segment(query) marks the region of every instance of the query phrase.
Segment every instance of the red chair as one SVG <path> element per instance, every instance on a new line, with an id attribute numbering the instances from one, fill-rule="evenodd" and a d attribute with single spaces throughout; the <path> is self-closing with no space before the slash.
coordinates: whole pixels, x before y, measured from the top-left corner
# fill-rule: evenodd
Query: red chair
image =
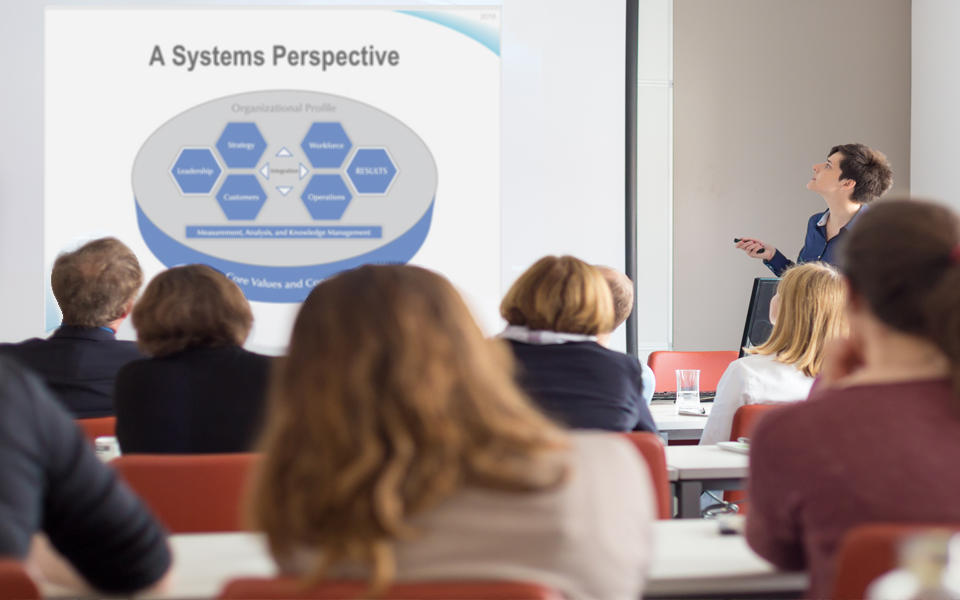
<path id="1" fill-rule="evenodd" d="M 109 463 L 130 486 L 146 503 L 165 526 L 173 533 L 243 531 L 240 505 L 246 489 L 248 478 L 257 458 L 257 454 L 231 454 L 159 455 L 134 454 L 121 456 Z"/>
<path id="2" fill-rule="evenodd" d="M 20 562 L 9 559 L 0 559 L 0 600 L 41 600 L 41 596 L 37 587 L 24 569 Z"/>
<path id="3" fill-rule="evenodd" d="M 75 422 L 80 426 L 88 440 L 94 444 L 96 437 L 107 436 L 115 436 L 116 417 L 109 417 L 76 419 Z"/>
<path id="4" fill-rule="evenodd" d="M 672 515 L 673 502 L 668 475 L 663 443 L 658 435 L 648 432 L 628 432 L 623 434 L 636 448 L 647 463 L 654 489 L 655 496 L 657 503 L 657 519 L 670 519 Z"/>
<path id="5" fill-rule="evenodd" d="M 715 391 L 720 378 L 730 363 L 738 358 L 739 353 L 735 351 L 699 351 L 691 352 L 669 351 L 655 351 L 648 356 L 648 365 L 654 373 L 656 380 L 655 392 L 676 392 L 676 381 L 675 370 L 680 369 L 700 369 L 699 387 L 701 391 Z"/>
<path id="6" fill-rule="evenodd" d="M 742 406 L 735 412 L 732 423 L 730 441 L 735 441 L 742 437 L 750 437 L 760 417 L 771 409 L 775 409 L 781 406 L 780 404 L 754 404 Z M 725 502 L 737 504 L 742 515 L 748 510 L 747 495 L 745 491 L 734 490 L 732 491 L 725 491 L 723 497 Z"/>
<path id="7" fill-rule="evenodd" d="M 898 546 L 907 537 L 925 530 L 936 529 L 943 529 L 960 532 L 960 523 L 941 524 L 869 523 L 852 528 L 844 536 L 837 552 L 833 590 L 831 596 L 834 600 L 850 600 L 866 598 L 866 588 L 877 578 L 898 566 Z"/>
<path id="8" fill-rule="evenodd" d="M 384 594 L 377 597 L 383 600 L 563 600 L 562 595 L 546 587 L 537 584 L 501 581 L 437 581 L 433 582 L 398 583 L 391 586 Z M 218 597 L 219 600 L 262 600 L 268 598 L 272 600 L 345 600 L 365 597 L 369 587 L 366 582 L 346 581 L 328 581 L 304 588 L 301 581 L 294 578 L 240 578 L 228 582 Z"/>

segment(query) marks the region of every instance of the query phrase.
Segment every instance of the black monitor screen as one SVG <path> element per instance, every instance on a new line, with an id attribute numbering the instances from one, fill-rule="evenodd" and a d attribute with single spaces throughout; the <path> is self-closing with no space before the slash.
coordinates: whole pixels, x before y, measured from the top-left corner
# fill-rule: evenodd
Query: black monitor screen
<path id="1" fill-rule="evenodd" d="M 760 345 L 766 341 L 774 327 L 769 318 L 769 309 L 771 300 L 776 293 L 779 278 L 755 278 L 750 299 L 740 346 L 740 356 L 744 356 L 744 348 Z"/>

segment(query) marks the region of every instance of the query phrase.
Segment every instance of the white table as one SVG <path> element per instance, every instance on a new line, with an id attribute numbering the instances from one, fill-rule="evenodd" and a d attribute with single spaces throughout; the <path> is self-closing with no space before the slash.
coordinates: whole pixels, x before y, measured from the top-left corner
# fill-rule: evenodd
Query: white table
<path id="1" fill-rule="evenodd" d="M 669 477 L 674 486 L 678 504 L 678 517 L 683 518 L 700 518 L 700 496 L 705 489 L 717 490 L 734 489 L 742 489 L 748 473 L 748 455 L 723 450 L 713 444 L 706 446 L 667 446 L 665 450 Z"/>
<path id="2" fill-rule="evenodd" d="M 650 405 L 650 412 L 661 435 L 666 441 L 675 440 L 699 440 L 701 436 L 713 403 L 707 402 L 700 404 L 706 411 L 705 416 L 677 415 L 675 404 L 671 402 L 655 402 Z"/>
<path id="3" fill-rule="evenodd" d="M 765 597 L 787 594 L 796 598 L 806 588 L 805 574 L 780 572 L 749 549 L 742 536 L 723 536 L 718 533 L 716 521 L 692 520 L 655 521 L 652 561 L 644 598 L 679 598 L 719 596 L 748 596 L 752 594 Z M 222 534 L 183 534 L 170 536 L 175 562 L 170 589 L 162 594 L 140 596 L 156 600 L 182 600 L 214 597 L 228 580 L 242 576 L 266 577 L 274 575 L 275 570 L 261 535 L 248 533 L 226 533 Z M 69 598 L 77 596 L 55 586 L 43 584 L 42 589 L 45 598 Z"/>

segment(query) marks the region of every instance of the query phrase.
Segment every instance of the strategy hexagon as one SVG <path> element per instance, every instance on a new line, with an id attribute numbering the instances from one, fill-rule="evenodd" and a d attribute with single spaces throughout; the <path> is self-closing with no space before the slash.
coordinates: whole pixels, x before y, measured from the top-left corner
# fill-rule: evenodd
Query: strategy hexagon
<path id="1" fill-rule="evenodd" d="M 310 127 L 302 142 L 301 147 L 314 168 L 340 168 L 350 151 L 352 144 L 341 124 L 336 122 L 315 122 Z"/>
<path id="2" fill-rule="evenodd" d="M 336 174 L 320 174 L 312 177 L 301 195 L 301 199 L 309 212 L 312 218 L 316 220 L 337 220 L 341 218 L 352 198 L 350 191 L 340 175 Z"/>
<path id="3" fill-rule="evenodd" d="M 250 220 L 255 219 L 266 200 L 267 196 L 254 175 L 228 175 L 218 192 L 216 198 L 226 217 L 230 220 Z"/>
<path id="4" fill-rule="evenodd" d="M 385 148 L 362 148 L 357 150 L 347 170 L 348 175 L 358 193 L 365 194 L 382 194 L 386 192 L 396 175 L 397 170 Z"/>
<path id="5" fill-rule="evenodd" d="M 183 194 L 209 194 L 222 172 L 221 168 L 212 151 L 208 148 L 185 148 L 179 153 L 171 169 L 171 173 L 177 185 Z"/>
<path id="6" fill-rule="evenodd" d="M 254 168 L 265 151 L 267 144 L 255 123 L 249 122 L 229 122 L 218 140 L 216 146 L 227 167 L 234 168 Z"/>

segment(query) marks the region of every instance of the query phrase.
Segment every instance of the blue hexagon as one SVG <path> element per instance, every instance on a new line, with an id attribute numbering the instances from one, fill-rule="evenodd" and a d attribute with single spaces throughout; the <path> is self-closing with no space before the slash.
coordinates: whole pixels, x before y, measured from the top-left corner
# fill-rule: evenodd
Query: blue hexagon
<path id="1" fill-rule="evenodd" d="M 385 194 L 396 175 L 397 170 L 385 148 L 363 148 L 358 149 L 347 170 L 349 176 L 357 192 L 361 194 Z"/>
<path id="2" fill-rule="evenodd" d="M 208 148 L 187 148 L 180 151 L 171 169 L 171 174 L 183 194 L 209 194 L 222 172 L 221 168 L 212 151 Z"/>
<path id="3" fill-rule="evenodd" d="M 218 203 L 229 220 L 250 220 L 255 219 L 266 200 L 267 196 L 254 175 L 228 175 L 219 190 L 216 197 Z"/>
<path id="4" fill-rule="evenodd" d="M 350 191 L 340 175 L 336 174 L 320 174 L 312 177 L 301 195 L 301 199 L 314 220 L 337 220 L 341 218 L 352 198 Z"/>
<path id="5" fill-rule="evenodd" d="M 266 142 L 254 122 L 230 122 L 225 128 L 217 142 L 216 146 L 226 165 L 231 168 L 255 168 L 266 148 Z"/>
<path id="6" fill-rule="evenodd" d="M 340 168 L 350 151 L 352 144 L 340 123 L 334 122 L 316 122 L 311 125 L 302 143 L 301 147 L 314 168 Z"/>

